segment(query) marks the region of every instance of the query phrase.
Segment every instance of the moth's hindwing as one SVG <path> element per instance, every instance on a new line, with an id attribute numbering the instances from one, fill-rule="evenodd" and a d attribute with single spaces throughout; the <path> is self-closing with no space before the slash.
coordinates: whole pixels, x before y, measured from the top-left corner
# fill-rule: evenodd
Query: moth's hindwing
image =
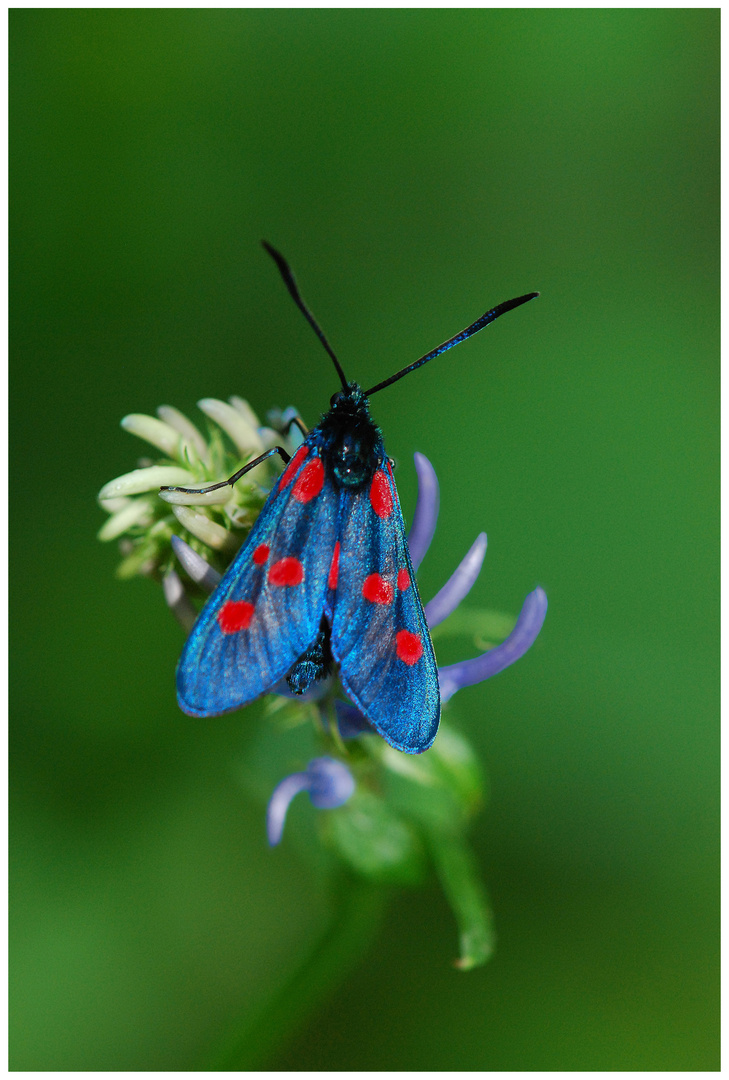
<path id="1" fill-rule="evenodd" d="M 187 641 L 177 668 L 178 701 L 183 711 L 194 716 L 216 715 L 241 707 L 273 689 L 312 642 L 319 629 L 326 598 L 328 572 L 335 543 L 338 494 L 327 480 L 316 440 L 307 440 L 295 455 L 273 489 L 243 547 L 203 609 Z"/>
<path id="2" fill-rule="evenodd" d="M 340 666 L 340 678 L 346 692 L 380 734 L 396 749 L 415 754 L 430 748 L 436 736 L 440 714 L 440 698 L 436 661 L 408 550 L 403 519 L 389 462 L 378 467 L 370 486 L 354 494 L 344 493 L 339 506 L 337 571 L 327 596 L 327 610 L 332 622 L 331 648 L 333 656 Z"/>

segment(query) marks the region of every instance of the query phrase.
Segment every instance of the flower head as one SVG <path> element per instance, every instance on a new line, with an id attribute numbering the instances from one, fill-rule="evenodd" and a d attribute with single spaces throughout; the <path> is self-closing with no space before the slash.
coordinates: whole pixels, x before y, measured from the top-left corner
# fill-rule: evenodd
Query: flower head
<path id="1" fill-rule="evenodd" d="M 123 579 L 139 573 L 159 579 L 173 565 L 172 536 L 180 531 L 193 550 L 203 555 L 209 563 L 224 569 L 242 542 L 261 509 L 279 468 L 271 458 L 252 473 L 247 474 L 233 487 L 227 487 L 202 495 L 159 494 L 160 486 L 204 487 L 230 477 L 240 466 L 277 443 L 295 448 L 295 436 L 288 443 L 281 430 L 263 425 L 245 400 L 234 395 L 226 402 L 209 397 L 197 403 L 209 422 L 207 439 L 189 418 L 171 406 L 159 406 L 156 417 L 133 413 L 122 420 L 121 427 L 155 447 L 162 455 L 156 462 L 143 461 L 138 468 L 105 484 L 99 493 L 99 501 L 110 516 L 97 535 L 103 541 L 120 539 L 124 558 L 117 572 Z M 269 418 L 282 428 L 286 416 L 278 411 Z"/>
<path id="2" fill-rule="evenodd" d="M 432 862 L 455 912 L 461 939 L 459 967 L 467 968 L 486 961 L 492 949 L 491 914 L 464 835 L 469 821 L 483 801 L 483 777 L 469 743 L 444 722 L 433 748 L 416 757 L 395 750 L 376 734 L 361 711 L 345 698 L 335 673 L 296 697 L 284 678 L 269 697 L 268 714 L 301 731 L 307 718 L 310 745 L 316 746 L 305 770 L 288 775 L 276 785 L 268 802 L 266 828 L 270 845 L 280 843 L 289 806 L 296 794 L 306 790 L 315 809 L 331 811 L 319 820 L 322 839 L 350 869 L 369 879 L 414 884 L 422 879 L 427 861 Z M 196 619 L 200 599 L 213 591 L 263 506 L 278 469 L 272 458 L 235 483 L 208 493 L 158 492 L 159 485 L 202 487 L 224 480 L 247 462 L 278 443 L 293 453 L 300 443 L 299 432 L 283 436 L 294 410 L 269 412 L 270 427 L 263 426 L 245 401 L 233 396 L 226 402 L 206 398 L 198 404 L 210 421 L 207 439 L 187 417 L 167 405 L 157 410 L 157 418 L 136 414 L 125 418 L 121 426 L 156 447 L 162 456 L 105 485 L 98 498 L 110 516 L 98 535 L 103 540 L 119 539 L 125 557 L 118 571 L 123 578 L 139 573 L 162 580 L 166 602 L 184 629 L 189 631 Z M 439 635 L 459 622 L 497 642 L 477 656 L 438 668 L 441 701 L 444 706 L 458 690 L 493 676 L 522 656 L 533 644 L 545 619 L 547 600 L 541 587 L 528 594 L 517 621 L 490 613 L 458 610 L 480 574 L 488 542 L 481 532 L 449 579 L 424 608 L 428 626 Z M 438 516 L 439 490 L 434 468 L 422 454 L 415 455 L 419 496 L 408 540 L 413 568 L 419 567 L 433 538 Z M 248 761 L 247 774 L 255 774 L 256 764 Z M 264 758 L 278 751 L 273 743 Z"/>

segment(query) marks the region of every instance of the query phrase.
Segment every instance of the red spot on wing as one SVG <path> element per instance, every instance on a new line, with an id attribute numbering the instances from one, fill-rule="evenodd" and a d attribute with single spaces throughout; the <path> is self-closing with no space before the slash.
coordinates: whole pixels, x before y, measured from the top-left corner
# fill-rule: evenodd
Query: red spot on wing
<path id="1" fill-rule="evenodd" d="M 419 660 L 423 653 L 423 647 L 419 635 L 406 630 L 401 630 L 396 635 L 396 651 L 398 658 L 406 664 L 412 666 Z"/>
<path id="2" fill-rule="evenodd" d="M 371 504 L 376 514 L 382 519 L 387 518 L 392 511 L 393 505 L 391 490 L 385 473 L 380 468 L 374 474 L 370 490 L 370 498 Z"/>
<path id="3" fill-rule="evenodd" d="M 270 552 L 269 546 L 265 544 L 260 544 L 255 550 L 253 554 L 253 562 L 258 566 L 265 564 L 269 556 Z"/>
<path id="4" fill-rule="evenodd" d="M 282 475 L 279 491 L 288 486 L 297 470 L 308 453 L 308 446 L 302 445 L 294 455 Z"/>
<path id="5" fill-rule="evenodd" d="M 339 562 L 340 550 L 340 542 L 336 541 L 329 573 L 328 584 L 328 589 L 336 589 L 338 581 Z"/>
<path id="6" fill-rule="evenodd" d="M 398 572 L 397 579 L 397 585 L 400 590 L 404 591 L 409 587 L 411 582 L 409 573 L 406 569 L 402 569 Z"/>
<path id="7" fill-rule="evenodd" d="M 254 613 L 254 605 L 245 601 L 227 601 L 216 615 L 221 631 L 225 634 L 232 634 L 248 628 Z"/>
<path id="8" fill-rule="evenodd" d="M 365 599 L 373 603 L 386 605 L 392 603 L 394 592 L 392 585 L 385 581 L 379 574 L 375 573 L 366 578 L 362 588 L 362 594 Z"/>
<path id="9" fill-rule="evenodd" d="M 293 497 L 302 503 L 306 503 L 317 496 L 321 491 L 324 481 L 324 467 L 320 457 L 314 457 L 304 468 L 296 480 L 292 493 Z"/>
<path id="10" fill-rule="evenodd" d="M 303 581 L 304 575 L 303 565 L 299 560 L 293 557 L 285 557 L 272 565 L 268 573 L 268 580 L 271 585 L 278 586 L 294 586 L 299 584 Z"/>

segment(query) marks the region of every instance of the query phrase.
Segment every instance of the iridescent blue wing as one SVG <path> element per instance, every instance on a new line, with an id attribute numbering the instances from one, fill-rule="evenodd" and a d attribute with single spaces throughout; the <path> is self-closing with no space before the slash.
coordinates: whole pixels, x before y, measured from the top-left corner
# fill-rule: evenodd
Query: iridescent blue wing
<path id="1" fill-rule="evenodd" d="M 340 678 L 346 692 L 380 734 L 396 749 L 415 754 L 430 748 L 435 738 L 440 718 L 440 698 L 436 662 L 409 555 L 401 510 L 389 463 L 384 462 L 375 473 L 371 487 L 355 494 L 344 494 L 339 507 L 338 542 L 338 573 L 331 575 L 327 609 L 332 621 L 331 650 L 340 668 Z"/>
<path id="2" fill-rule="evenodd" d="M 241 707 L 273 689 L 314 640 L 318 633 L 326 599 L 328 575 L 336 538 L 335 533 L 339 496 L 326 477 L 317 442 L 306 440 L 276 484 L 245 543 L 201 613 L 185 645 L 177 670 L 178 701 L 183 711 L 194 716 L 217 715 Z"/>

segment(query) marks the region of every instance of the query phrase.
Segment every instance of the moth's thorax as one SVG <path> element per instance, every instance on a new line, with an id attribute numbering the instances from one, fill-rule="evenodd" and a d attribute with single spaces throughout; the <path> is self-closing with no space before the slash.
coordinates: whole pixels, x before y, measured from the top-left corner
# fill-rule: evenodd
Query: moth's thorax
<path id="1" fill-rule="evenodd" d="M 385 456 L 381 432 L 369 414 L 368 401 L 360 387 L 354 383 L 348 383 L 346 389 L 333 396 L 330 409 L 322 417 L 318 426 L 321 439 L 322 458 L 327 469 L 337 486 L 351 490 L 356 490 L 371 482 L 374 473 Z"/>

